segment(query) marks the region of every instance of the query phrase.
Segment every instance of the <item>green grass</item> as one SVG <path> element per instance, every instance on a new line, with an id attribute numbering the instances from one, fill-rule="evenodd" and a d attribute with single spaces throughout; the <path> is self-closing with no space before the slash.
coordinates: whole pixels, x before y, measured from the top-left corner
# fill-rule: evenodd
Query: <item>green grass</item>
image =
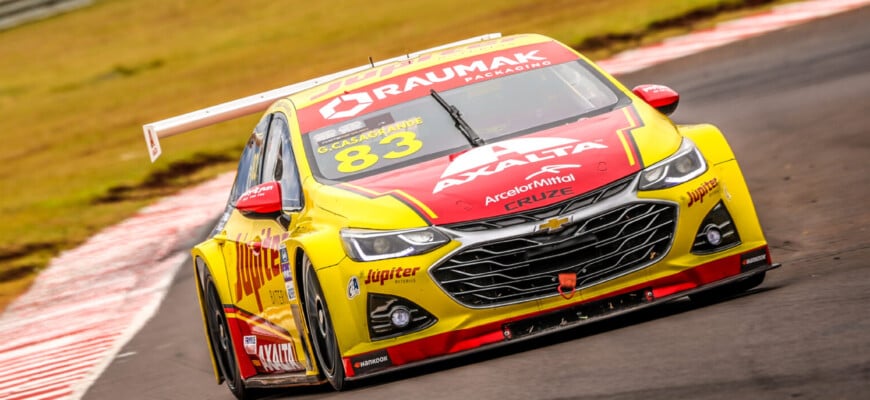
<path id="1" fill-rule="evenodd" d="M 769 2 L 754 0 L 509 0 L 487 1 L 447 0 L 290 2 L 269 0 L 228 1 L 210 0 L 103 0 L 85 9 L 0 32 L 0 211 L 3 218 L 0 249 L 0 309 L 22 290 L 59 250 L 75 246 L 100 229 L 123 219 L 158 197 L 235 167 L 236 156 L 258 116 L 244 118 L 162 141 L 165 153 L 157 164 L 149 163 L 141 129 L 142 124 L 365 63 L 370 56 L 378 60 L 488 32 L 516 33 L 536 31 L 575 45 L 609 34 L 631 37 L 613 48 L 637 45 L 663 29 L 650 29 L 651 24 L 690 14 L 694 10 L 733 4 Z M 686 24 L 665 25 L 665 33 L 680 33 Z M 599 57 L 613 50 L 606 48 L 591 51 Z"/>

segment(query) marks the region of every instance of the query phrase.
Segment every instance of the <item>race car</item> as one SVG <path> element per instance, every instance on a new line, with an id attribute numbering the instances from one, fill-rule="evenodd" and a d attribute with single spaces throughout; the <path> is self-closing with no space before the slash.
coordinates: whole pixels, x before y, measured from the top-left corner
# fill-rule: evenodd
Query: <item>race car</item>
<path id="1" fill-rule="evenodd" d="M 256 112 L 263 112 L 241 155 L 226 209 L 208 238 L 191 250 L 207 342 L 216 378 L 241 399 L 253 388 L 328 384 L 340 391 L 346 382 L 514 342 L 684 297 L 703 301 L 745 291 L 761 284 L 773 263 L 741 170 L 723 134 L 711 124 L 677 125 L 668 118 L 680 101 L 677 92 L 662 85 L 642 85 L 630 90 L 585 57 L 552 38 L 533 34 L 505 36 L 489 34 L 329 75 L 143 126 L 152 159 L 161 154 L 159 138 Z"/>

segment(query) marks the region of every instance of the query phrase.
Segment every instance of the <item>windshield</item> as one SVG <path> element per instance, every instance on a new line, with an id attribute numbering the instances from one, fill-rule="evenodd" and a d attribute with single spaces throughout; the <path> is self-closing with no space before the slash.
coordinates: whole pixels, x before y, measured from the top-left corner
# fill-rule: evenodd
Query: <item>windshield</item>
<path id="1" fill-rule="evenodd" d="M 425 96 L 389 107 L 303 135 L 315 175 L 329 180 L 348 181 L 388 170 L 429 160 L 470 148 L 474 142 L 461 133 L 451 113 L 432 96 Z M 464 121 L 484 143 L 491 143 L 503 138 L 567 123 L 613 109 L 620 99 L 618 92 L 581 61 L 572 61 L 470 84 L 437 93 L 447 104 L 456 108 Z"/>

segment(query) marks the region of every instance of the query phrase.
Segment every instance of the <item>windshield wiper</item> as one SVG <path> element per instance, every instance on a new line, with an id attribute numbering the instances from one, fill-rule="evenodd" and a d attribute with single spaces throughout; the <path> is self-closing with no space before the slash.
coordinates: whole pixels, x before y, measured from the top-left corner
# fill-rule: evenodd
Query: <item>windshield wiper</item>
<path id="1" fill-rule="evenodd" d="M 483 139 L 479 137 L 463 118 L 460 111 L 454 106 L 448 103 L 442 98 L 440 94 L 431 88 L 430 92 L 431 96 L 435 98 L 438 103 L 447 111 L 455 122 L 456 128 L 465 136 L 472 146 L 477 147 L 484 145 L 485 143 Z"/>

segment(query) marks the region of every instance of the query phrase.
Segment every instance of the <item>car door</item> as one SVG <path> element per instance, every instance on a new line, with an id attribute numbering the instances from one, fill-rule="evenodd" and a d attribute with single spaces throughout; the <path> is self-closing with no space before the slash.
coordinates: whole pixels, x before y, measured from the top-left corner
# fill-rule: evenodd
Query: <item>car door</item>
<path id="1" fill-rule="evenodd" d="M 258 127 L 266 125 L 261 138 L 256 129 L 248 146 L 254 146 L 262 138 L 261 156 L 252 155 L 247 188 L 236 199 L 235 209 L 226 228 L 228 243 L 224 248 L 230 289 L 241 326 L 245 351 L 260 373 L 304 371 L 300 323 L 293 315 L 301 316 L 296 305 L 296 288 L 289 270 L 288 256 L 280 245 L 289 235 L 287 229 L 296 218 L 302 203 L 300 181 L 290 141 L 287 119 L 281 112 L 265 116 Z M 280 207 L 274 210 L 254 210 L 246 208 L 245 201 L 253 196 L 260 197 L 276 196 L 280 187 Z"/>

